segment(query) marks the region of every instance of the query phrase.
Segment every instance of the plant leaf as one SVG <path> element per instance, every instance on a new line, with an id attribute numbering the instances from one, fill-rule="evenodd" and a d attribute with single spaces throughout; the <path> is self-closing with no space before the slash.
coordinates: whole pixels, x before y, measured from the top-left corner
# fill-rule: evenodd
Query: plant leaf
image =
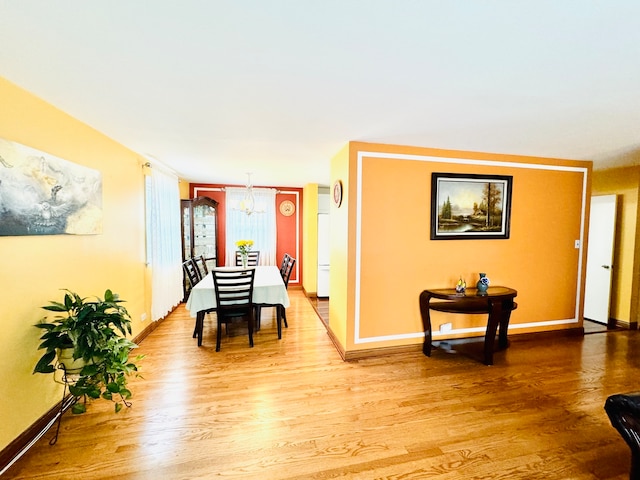
<path id="1" fill-rule="evenodd" d="M 44 354 L 37 363 L 34 369 L 33 373 L 51 373 L 55 371 L 54 367 L 51 364 L 55 357 L 55 351 L 51 351 Z"/>
<path id="2" fill-rule="evenodd" d="M 110 383 L 106 385 L 106 387 L 109 392 L 113 393 L 117 393 L 120 391 L 120 387 L 117 383 L 113 382 Z"/>

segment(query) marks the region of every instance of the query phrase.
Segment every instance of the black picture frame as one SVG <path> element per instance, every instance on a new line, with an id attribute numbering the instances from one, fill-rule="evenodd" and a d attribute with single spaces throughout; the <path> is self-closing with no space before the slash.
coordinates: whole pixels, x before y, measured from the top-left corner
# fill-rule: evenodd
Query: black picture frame
<path id="1" fill-rule="evenodd" d="M 448 173 L 433 173 L 432 175 L 431 188 L 431 240 L 494 239 L 508 239 L 510 235 L 510 218 L 513 176 Z"/>

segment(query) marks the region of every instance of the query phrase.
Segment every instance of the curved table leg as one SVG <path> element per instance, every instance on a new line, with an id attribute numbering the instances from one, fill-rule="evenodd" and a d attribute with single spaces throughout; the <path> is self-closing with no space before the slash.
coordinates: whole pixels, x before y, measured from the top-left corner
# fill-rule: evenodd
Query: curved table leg
<path id="1" fill-rule="evenodd" d="M 495 343 L 495 339 L 498 326 L 502 324 L 503 308 L 502 301 L 493 301 L 489 298 L 489 314 L 484 344 L 484 363 L 487 365 L 493 365 L 493 356 Z M 500 334 L 502 337 L 502 327 L 500 330 Z"/>
<path id="2" fill-rule="evenodd" d="M 484 354 L 484 363 L 487 365 L 493 365 L 493 357 L 496 333 L 499 325 L 499 331 L 498 348 L 503 349 L 508 347 L 508 328 L 511 312 L 513 309 L 513 300 L 507 300 L 504 301 L 500 300 L 493 301 L 489 298 L 489 315 L 485 337 Z"/>
<path id="3" fill-rule="evenodd" d="M 430 315 L 429 302 L 431 297 L 429 293 L 424 290 L 420 295 L 419 299 L 420 309 L 423 325 L 425 336 L 423 347 L 423 351 L 424 355 L 429 356 L 431 355 L 432 343 L 432 333 Z"/>
<path id="4" fill-rule="evenodd" d="M 512 310 L 514 309 L 514 305 L 513 300 L 505 300 L 502 306 L 502 312 L 500 320 L 499 331 L 499 348 L 503 349 L 508 347 L 508 340 L 507 336 L 509 323 Z"/>

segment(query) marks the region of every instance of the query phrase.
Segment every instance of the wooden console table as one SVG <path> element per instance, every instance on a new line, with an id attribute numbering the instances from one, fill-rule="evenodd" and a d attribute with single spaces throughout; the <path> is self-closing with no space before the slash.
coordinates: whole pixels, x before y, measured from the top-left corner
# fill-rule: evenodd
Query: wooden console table
<path id="1" fill-rule="evenodd" d="M 486 294 L 479 294 L 475 288 L 467 288 L 465 294 L 458 294 L 454 288 L 424 290 L 419 297 L 421 315 L 425 334 L 423 353 L 427 356 L 431 356 L 432 342 L 432 331 L 430 315 L 430 310 L 452 313 L 467 314 L 488 314 L 487 326 L 484 343 L 484 364 L 493 366 L 493 356 L 496 333 L 499 325 L 499 336 L 498 345 L 500 349 L 508 347 L 507 332 L 511 313 L 517 306 L 513 299 L 517 296 L 517 291 L 508 287 L 496 286 L 488 288 Z M 445 300 L 437 302 L 431 302 L 432 299 Z"/>

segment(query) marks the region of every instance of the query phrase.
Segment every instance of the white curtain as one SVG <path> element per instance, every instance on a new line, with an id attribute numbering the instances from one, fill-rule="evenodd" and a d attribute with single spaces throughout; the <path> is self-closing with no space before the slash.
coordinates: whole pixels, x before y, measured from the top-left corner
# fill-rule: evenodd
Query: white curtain
<path id="1" fill-rule="evenodd" d="M 255 212 L 249 215 L 239 209 L 240 203 L 244 198 L 247 189 L 236 187 L 226 187 L 226 252 L 225 265 L 235 265 L 236 241 L 241 240 L 254 240 L 253 250 L 260 250 L 259 265 L 276 265 L 276 242 L 277 238 L 276 225 L 276 210 L 275 203 L 276 189 L 254 188 L 252 190 L 255 201 Z"/>
<path id="2" fill-rule="evenodd" d="M 158 168 L 153 167 L 147 184 L 148 188 L 147 197 L 147 260 L 150 264 L 152 271 L 152 299 L 151 310 L 152 320 L 156 321 L 162 318 L 176 306 L 182 300 L 182 265 L 180 211 L 180 197 L 177 177 L 171 174 L 163 172 Z"/>

